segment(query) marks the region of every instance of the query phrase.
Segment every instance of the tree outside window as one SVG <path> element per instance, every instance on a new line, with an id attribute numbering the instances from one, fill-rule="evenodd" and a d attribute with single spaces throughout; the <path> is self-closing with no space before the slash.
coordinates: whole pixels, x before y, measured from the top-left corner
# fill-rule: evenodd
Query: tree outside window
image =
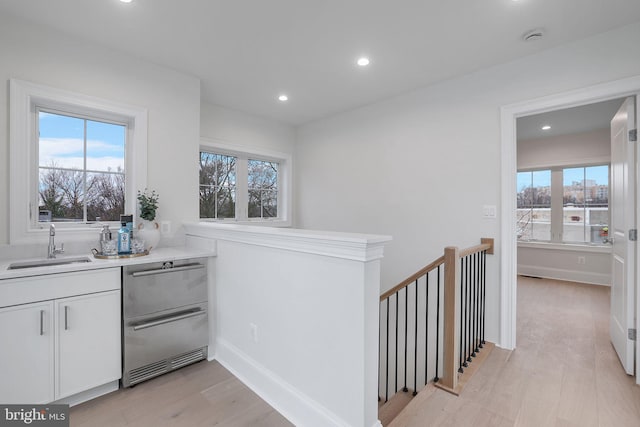
<path id="1" fill-rule="evenodd" d="M 39 221 L 68 222 L 117 221 L 125 209 L 125 151 L 126 125 L 106 122 L 49 111 L 38 110 L 38 167 Z"/>
<path id="2" fill-rule="evenodd" d="M 278 216 L 277 202 L 278 198 L 278 164 L 275 162 L 256 160 L 248 160 L 248 218 L 274 218 Z"/>
<path id="3" fill-rule="evenodd" d="M 205 152 L 200 152 L 200 167 L 199 171 L 200 179 L 200 218 L 211 218 L 216 219 L 235 218 L 236 202 L 236 167 L 237 157 Z"/>

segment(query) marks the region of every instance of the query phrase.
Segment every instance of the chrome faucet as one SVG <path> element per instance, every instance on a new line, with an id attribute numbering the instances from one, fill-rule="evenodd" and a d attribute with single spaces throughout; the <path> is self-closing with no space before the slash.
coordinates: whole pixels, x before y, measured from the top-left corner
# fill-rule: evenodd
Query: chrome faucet
<path id="1" fill-rule="evenodd" d="M 62 242 L 61 247 L 62 248 L 57 249 L 55 243 L 55 225 L 50 223 L 49 232 L 48 255 L 46 256 L 50 259 L 55 258 L 57 253 L 58 254 L 64 253 L 64 245 Z"/>

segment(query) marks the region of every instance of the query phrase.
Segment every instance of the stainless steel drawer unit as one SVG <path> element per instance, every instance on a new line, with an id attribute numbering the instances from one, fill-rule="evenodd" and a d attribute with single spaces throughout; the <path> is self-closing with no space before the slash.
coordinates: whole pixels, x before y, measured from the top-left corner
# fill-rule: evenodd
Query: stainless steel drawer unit
<path id="1" fill-rule="evenodd" d="M 175 369 L 206 358 L 209 334 L 208 325 L 207 271 L 205 259 L 154 263 L 123 267 L 123 369 L 122 386 L 128 387 Z"/>

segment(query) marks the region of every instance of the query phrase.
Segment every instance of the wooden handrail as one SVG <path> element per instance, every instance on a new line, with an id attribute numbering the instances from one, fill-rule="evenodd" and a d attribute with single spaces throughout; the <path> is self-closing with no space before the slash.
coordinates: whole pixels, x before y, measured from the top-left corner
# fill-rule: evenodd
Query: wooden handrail
<path id="1" fill-rule="evenodd" d="M 424 276 L 445 262 L 445 256 L 443 255 L 434 261 L 401 282 L 400 283 L 384 293 L 380 297 L 380 301 L 383 301 L 400 290 L 413 283 L 418 279 Z M 494 238 L 481 238 L 481 244 L 463 250 L 459 250 L 458 255 L 459 258 L 463 257 L 486 250 L 488 254 L 494 254 Z"/>
<path id="2" fill-rule="evenodd" d="M 444 263 L 444 256 L 440 257 L 420 270 L 397 285 L 380 296 L 380 301 L 383 301 L 390 296 L 409 285 L 415 282 L 415 281 L 428 273 Z"/>
<path id="3" fill-rule="evenodd" d="M 479 252 L 486 250 L 488 254 L 494 254 L 494 239 L 490 238 L 481 238 L 481 244 L 465 249 L 459 251 L 459 257 L 463 257 Z"/>

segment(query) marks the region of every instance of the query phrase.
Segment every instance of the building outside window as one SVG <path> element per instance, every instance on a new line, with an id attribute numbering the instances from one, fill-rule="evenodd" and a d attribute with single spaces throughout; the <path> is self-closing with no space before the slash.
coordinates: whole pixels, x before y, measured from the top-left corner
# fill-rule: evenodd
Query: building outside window
<path id="1" fill-rule="evenodd" d="M 525 240 L 532 240 L 551 241 L 551 170 L 541 170 L 535 171 L 518 172 L 517 177 L 517 233 L 518 239 Z"/>
<path id="2" fill-rule="evenodd" d="M 597 244 L 606 242 L 608 238 L 609 210 L 609 165 L 597 165 L 533 171 L 519 171 L 517 177 L 517 209 L 516 214 L 518 239 L 525 241 L 542 241 L 572 243 L 586 243 Z"/>

